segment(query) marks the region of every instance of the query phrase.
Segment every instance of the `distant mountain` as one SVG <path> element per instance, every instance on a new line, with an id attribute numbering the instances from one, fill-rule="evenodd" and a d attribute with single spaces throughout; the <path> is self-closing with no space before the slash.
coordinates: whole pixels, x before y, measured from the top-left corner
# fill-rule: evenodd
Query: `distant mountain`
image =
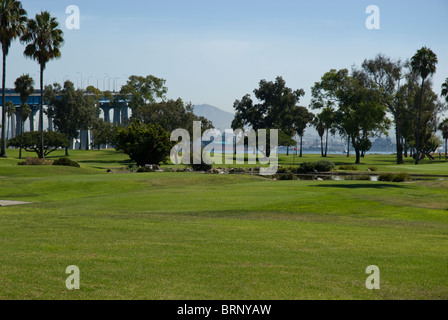
<path id="1" fill-rule="evenodd" d="M 206 118 L 212 122 L 215 128 L 220 130 L 222 133 L 226 129 L 231 129 L 231 124 L 234 118 L 234 114 L 229 112 L 224 111 L 214 106 L 204 104 L 202 105 L 198 105 L 194 106 L 194 113 L 198 116 L 202 116 Z"/>

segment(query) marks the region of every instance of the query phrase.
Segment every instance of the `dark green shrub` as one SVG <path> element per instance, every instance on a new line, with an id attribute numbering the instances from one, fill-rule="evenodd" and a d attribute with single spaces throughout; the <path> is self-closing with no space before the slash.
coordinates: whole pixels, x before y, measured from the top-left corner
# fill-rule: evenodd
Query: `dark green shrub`
<path id="1" fill-rule="evenodd" d="M 392 181 L 395 182 L 404 182 L 409 181 L 410 177 L 409 174 L 402 172 L 403 173 L 396 174 L 393 179 Z"/>
<path id="2" fill-rule="evenodd" d="M 68 166 L 80 168 L 80 165 L 76 162 L 68 158 L 64 157 L 63 158 L 59 158 L 59 159 L 54 161 L 53 164 L 55 166 Z"/>
<path id="3" fill-rule="evenodd" d="M 334 163 L 330 161 L 326 160 L 321 160 L 316 163 L 315 163 L 314 167 L 316 171 L 321 172 L 327 172 L 331 171 L 334 167 Z"/>
<path id="4" fill-rule="evenodd" d="M 275 177 L 277 180 L 296 180 L 296 176 L 292 173 L 283 173 L 281 174 L 276 174 Z"/>
<path id="5" fill-rule="evenodd" d="M 389 182 L 393 181 L 394 177 L 395 176 L 391 173 L 384 173 L 382 174 L 378 177 L 378 181 Z"/>
<path id="6" fill-rule="evenodd" d="M 298 172 L 303 173 L 310 173 L 315 171 L 315 167 L 313 163 L 309 162 L 305 162 L 305 163 L 300 164 L 298 171 Z"/>
<path id="7" fill-rule="evenodd" d="M 373 166 L 369 167 L 368 166 L 368 170 L 372 172 L 374 172 L 378 171 L 378 168 Z"/>

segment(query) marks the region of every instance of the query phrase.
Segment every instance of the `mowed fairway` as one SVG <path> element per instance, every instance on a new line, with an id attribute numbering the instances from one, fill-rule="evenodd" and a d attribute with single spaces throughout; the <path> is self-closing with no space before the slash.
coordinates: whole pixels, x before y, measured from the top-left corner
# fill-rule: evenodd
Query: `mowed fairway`
<path id="1" fill-rule="evenodd" d="M 448 181 L 426 181 L 406 183 L 392 183 L 357 181 L 275 181 L 257 176 L 227 175 L 210 175 L 191 173 L 151 173 L 107 174 L 98 168 L 122 166 L 126 157 L 114 152 L 73 152 L 73 159 L 81 162 L 83 168 L 17 166 L 16 151 L 8 150 L 9 159 L 0 159 L 0 200 L 26 201 L 33 204 L 0 208 L 0 299 L 448 299 Z M 66 287 L 66 266 L 77 265 L 81 273 L 81 290 L 68 291 Z M 374 264 L 381 269 L 381 290 L 366 290 L 366 268 Z M 436 169 L 440 173 L 448 164 L 443 163 Z"/>

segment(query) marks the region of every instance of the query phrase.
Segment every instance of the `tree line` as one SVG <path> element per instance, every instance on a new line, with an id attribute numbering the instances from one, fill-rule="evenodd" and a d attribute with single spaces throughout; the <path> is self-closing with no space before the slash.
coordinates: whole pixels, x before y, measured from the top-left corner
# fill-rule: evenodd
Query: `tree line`
<path id="1" fill-rule="evenodd" d="M 416 165 L 422 159 L 431 155 L 439 146 L 441 142 L 435 133 L 440 130 L 445 141 L 445 157 L 447 157 L 448 119 L 439 122 L 439 114 L 446 109 L 446 105 L 438 99 L 438 95 L 433 89 L 431 77 L 436 71 L 437 55 L 430 49 L 424 46 L 408 61 L 395 60 L 380 53 L 374 58 L 365 60 L 360 67 L 337 70 L 333 69 L 325 73 L 311 89 L 312 99 L 308 108 L 299 105 L 300 99 L 305 93 L 303 89 L 293 90 L 287 87 L 284 79 L 280 76 L 273 82 L 261 80 L 258 88 L 254 90 L 255 102 L 249 93 L 234 103 L 235 115 L 232 125 L 234 129 L 246 126 L 256 131 L 261 128 L 271 129 L 275 128 L 280 130 L 280 144 L 288 146 L 294 145 L 293 136 L 299 136 L 300 156 L 302 156 L 302 139 L 306 128 L 310 125 L 315 127 L 321 139 L 321 155 L 326 158 L 328 149 L 328 137 L 337 133 L 347 140 L 347 156 L 350 156 L 350 145 L 355 149 L 356 164 L 360 163 L 361 159 L 372 146 L 371 138 L 381 135 L 388 135 L 388 131 L 394 124 L 397 149 L 397 164 L 404 164 L 404 157 L 414 157 Z M 441 95 L 448 104 L 448 77 L 442 87 Z"/>

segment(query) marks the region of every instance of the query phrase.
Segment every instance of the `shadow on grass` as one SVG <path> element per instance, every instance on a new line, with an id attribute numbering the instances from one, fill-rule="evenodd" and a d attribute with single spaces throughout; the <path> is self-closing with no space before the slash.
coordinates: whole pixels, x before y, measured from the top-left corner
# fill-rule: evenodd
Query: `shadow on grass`
<path id="1" fill-rule="evenodd" d="M 388 184 L 382 183 L 366 184 L 357 183 L 353 184 L 329 184 L 313 185 L 309 187 L 317 187 L 332 188 L 353 189 L 378 189 L 397 188 L 405 188 L 407 187 L 402 185 L 396 184 Z"/>

